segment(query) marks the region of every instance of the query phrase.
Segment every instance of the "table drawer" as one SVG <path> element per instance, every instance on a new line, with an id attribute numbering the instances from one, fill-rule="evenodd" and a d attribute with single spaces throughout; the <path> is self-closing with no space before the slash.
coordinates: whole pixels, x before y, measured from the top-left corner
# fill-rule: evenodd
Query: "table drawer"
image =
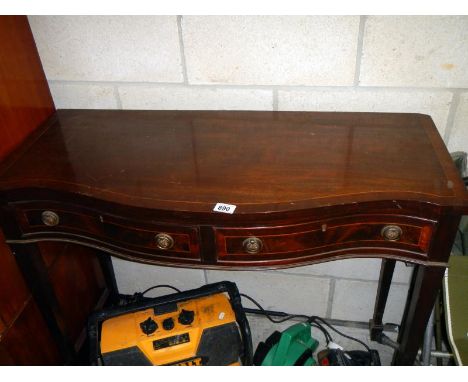
<path id="1" fill-rule="evenodd" d="M 397 249 L 412 252 L 415 256 L 426 257 L 432 234 L 434 230 L 435 222 L 424 219 L 390 216 L 360 216 L 358 217 L 342 218 L 296 225 L 272 227 L 227 228 L 223 227 L 215 228 L 216 243 L 219 262 L 232 262 L 276 260 L 334 252 L 344 252 L 348 249 L 365 249 L 388 250 Z"/>
<path id="2" fill-rule="evenodd" d="M 18 217 L 24 238 L 57 238 L 72 237 L 78 240 L 88 239 L 98 241 L 101 245 L 125 248 L 126 250 L 149 253 L 158 256 L 193 259 L 199 260 L 199 238 L 197 227 L 174 225 L 163 223 L 149 223 L 131 221 L 121 218 L 82 209 L 78 211 L 72 206 L 68 208 L 63 206 L 45 205 L 41 208 L 37 206 L 22 206 L 18 211 Z"/>

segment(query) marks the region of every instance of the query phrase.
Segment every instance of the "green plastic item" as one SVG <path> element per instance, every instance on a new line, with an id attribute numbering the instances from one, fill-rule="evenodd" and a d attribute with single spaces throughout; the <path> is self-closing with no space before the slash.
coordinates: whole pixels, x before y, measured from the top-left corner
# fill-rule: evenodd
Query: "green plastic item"
<path id="1" fill-rule="evenodd" d="M 309 323 L 298 323 L 285 330 L 280 334 L 279 341 L 273 345 L 266 355 L 260 366 L 291 366 L 299 363 L 305 366 L 313 366 L 317 364 L 313 357 L 313 353 L 317 348 L 320 343 L 311 336 L 311 327 Z"/>
<path id="2" fill-rule="evenodd" d="M 449 267 L 445 275 L 443 283 L 445 312 L 448 338 L 450 343 L 456 364 L 461 366 L 468 365 L 468 301 L 467 297 L 468 291 L 468 256 L 451 256 L 449 260 Z"/>

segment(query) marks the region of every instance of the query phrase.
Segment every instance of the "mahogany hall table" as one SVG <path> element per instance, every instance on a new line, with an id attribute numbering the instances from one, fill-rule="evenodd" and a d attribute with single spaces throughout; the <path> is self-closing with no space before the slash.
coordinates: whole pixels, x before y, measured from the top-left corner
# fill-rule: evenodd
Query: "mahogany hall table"
<path id="1" fill-rule="evenodd" d="M 168 266 L 221 269 L 271 269 L 298 266 L 339 259 L 379 257 L 383 259 L 374 315 L 370 325 L 372 339 L 377 339 L 383 328 L 382 318 L 396 259 L 415 264 L 393 364 L 413 364 L 446 266 L 460 217 L 468 208 L 466 190 L 430 117 L 417 114 L 270 112 L 59 110 L 3 163 L 0 169 L 0 188 L 2 225 L 5 235 L 50 327 L 63 336 L 63 347 L 68 343 L 55 296 L 38 255 L 38 243 L 44 241 L 62 241 L 95 248 L 102 252 L 128 260 Z"/>

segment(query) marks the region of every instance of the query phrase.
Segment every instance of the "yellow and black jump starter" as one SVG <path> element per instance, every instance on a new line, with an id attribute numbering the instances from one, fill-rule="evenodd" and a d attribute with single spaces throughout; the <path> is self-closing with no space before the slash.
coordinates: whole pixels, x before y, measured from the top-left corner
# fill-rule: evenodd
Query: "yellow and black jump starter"
<path id="1" fill-rule="evenodd" d="M 96 313 L 90 318 L 88 327 L 91 349 L 91 364 L 114 366 L 121 365 L 217 365 L 252 365 L 252 346 L 249 325 L 242 307 L 238 290 L 233 282 L 220 282 L 192 290 L 151 299 L 147 298 L 140 302 Z"/>

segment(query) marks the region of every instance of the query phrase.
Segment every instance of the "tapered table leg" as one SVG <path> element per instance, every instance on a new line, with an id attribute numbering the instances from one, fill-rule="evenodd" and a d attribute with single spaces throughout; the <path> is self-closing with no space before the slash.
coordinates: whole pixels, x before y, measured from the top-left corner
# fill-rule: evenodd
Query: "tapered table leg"
<path id="1" fill-rule="evenodd" d="M 391 284 L 396 262 L 395 260 L 387 259 L 382 259 L 378 288 L 376 298 L 373 317 L 370 321 L 370 337 L 372 341 L 378 341 L 381 334 L 383 330 L 384 326 L 382 321 L 388 296 Z"/>
<path id="2" fill-rule="evenodd" d="M 112 305 L 119 303 L 119 293 L 112 262 L 111 256 L 105 253 L 98 253 L 98 257 L 109 291 L 108 303 Z"/>
<path id="3" fill-rule="evenodd" d="M 16 245 L 10 245 L 24 278 L 44 318 L 52 336 L 55 340 L 64 359 L 64 364 L 71 364 L 76 357 L 76 353 L 72 342 L 67 332 L 67 328 L 64 320 L 60 312 L 59 305 L 45 265 L 39 250 L 36 244 L 26 244 Z"/>
<path id="4" fill-rule="evenodd" d="M 445 271 L 445 267 L 441 266 L 430 266 L 418 265 L 413 274 L 412 286 L 410 289 L 404 316 L 398 338 L 399 350 L 395 352 L 392 362 L 393 365 L 413 365 L 423 338 L 424 332 L 436 299 Z"/>

